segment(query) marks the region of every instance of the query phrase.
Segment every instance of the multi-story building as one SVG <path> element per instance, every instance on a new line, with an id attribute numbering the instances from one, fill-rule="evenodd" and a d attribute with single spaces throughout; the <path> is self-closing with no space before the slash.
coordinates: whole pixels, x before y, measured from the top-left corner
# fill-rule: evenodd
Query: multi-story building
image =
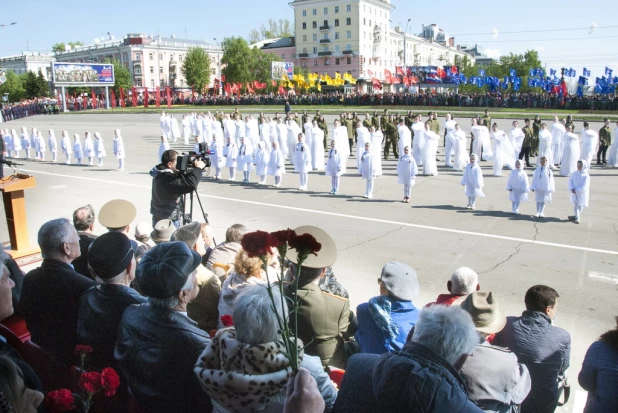
<path id="1" fill-rule="evenodd" d="M 46 80 L 51 80 L 51 64 L 54 60 L 54 55 L 50 54 L 35 52 L 24 52 L 20 55 L 10 56 L 0 58 L 0 68 L 12 71 L 17 74 L 20 74 L 28 72 L 32 72 L 36 74 L 41 71 Z"/>
<path id="2" fill-rule="evenodd" d="M 181 69 L 185 57 L 189 49 L 197 47 L 203 48 L 211 57 L 211 77 L 209 87 L 213 87 L 215 79 L 220 79 L 222 51 L 221 47 L 202 41 L 175 38 L 140 34 L 127 34 L 120 42 L 112 39 L 86 46 L 79 46 L 70 50 L 56 54 L 56 60 L 60 62 L 100 63 L 110 59 L 118 60 L 130 70 L 134 86 L 153 89 L 157 86 L 167 87 L 168 86 L 179 89 L 189 89 Z"/>

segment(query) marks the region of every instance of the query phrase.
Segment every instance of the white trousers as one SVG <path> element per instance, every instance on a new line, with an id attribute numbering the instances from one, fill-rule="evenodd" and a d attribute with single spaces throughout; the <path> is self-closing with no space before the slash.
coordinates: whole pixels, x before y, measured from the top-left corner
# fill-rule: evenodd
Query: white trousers
<path id="1" fill-rule="evenodd" d="M 52 152 L 52 162 L 56 162 L 57 160 L 57 152 Z"/>
<path id="2" fill-rule="evenodd" d="M 266 179 L 266 175 L 260 175 L 260 179 L 259 183 L 262 184 L 264 184 Z"/>
<path id="3" fill-rule="evenodd" d="M 373 176 L 371 179 L 367 179 L 366 186 L 366 193 L 365 195 L 369 197 L 373 197 L 372 196 L 374 185 L 374 181 Z"/>
<path id="4" fill-rule="evenodd" d="M 301 187 L 306 188 L 308 183 L 308 174 L 306 173 L 301 173 L 299 174 L 300 178 L 300 181 Z"/>
<path id="5" fill-rule="evenodd" d="M 235 175 L 236 169 L 235 167 L 230 167 L 229 169 L 230 179 L 233 180 L 235 179 Z"/>
<path id="6" fill-rule="evenodd" d="M 332 190 L 336 192 L 340 191 L 339 190 L 340 182 L 340 176 L 332 176 L 331 178 L 331 182 Z"/>
<path id="7" fill-rule="evenodd" d="M 474 196 L 469 196 L 468 199 L 468 204 L 473 207 L 475 206 L 476 197 Z"/>
<path id="8" fill-rule="evenodd" d="M 537 213 L 539 214 L 543 214 L 544 212 L 545 206 L 545 202 L 536 202 L 537 209 Z"/>
<path id="9" fill-rule="evenodd" d="M 100 157 L 98 159 L 98 166 L 103 166 L 103 159 L 104 158 Z"/>
<path id="10" fill-rule="evenodd" d="M 124 158 L 120 158 L 118 159 L 119 163 L 119 169 L 122 170 L 124 169 Z"/>
<path id="11" fill-rule="evenodd" d="M 66 160 L 66 164 L 70 164 L 71 154 L 65 154 Z"/>
<path id="12" fill-rule="evenodd" d="M 88 157 L 88 165 L 91 166 L 93 165 L 93 157 Z"/>
<path id="13" fill-rule="evenodd" d="M 578 220 L 580 218 L 581 214 L 582 213 L 584 208 L 583 206 L 579 206 L 578 204 L 574 204 L 574 210 L 575 216 Z"/>
<path id="14" fill-rule="evenodd" d="M 412 186 L 411 184 L 404 184 L 404 197 L 406 198 L 410 198 Z"/>
<path id="15" fill-rule="evenodd" d="M 517 212 L 519 209 L 520 205 L 520 201 L 512 201 L 512 211 L 513 211 Z"/>
<path id="16" fill-rule="evenodd" d="M 448 166 L 452 166 L 451 159 L 452 146 L 452 142 L 450 139 L 446 138 L 445 151 L 445 165 Z"/>

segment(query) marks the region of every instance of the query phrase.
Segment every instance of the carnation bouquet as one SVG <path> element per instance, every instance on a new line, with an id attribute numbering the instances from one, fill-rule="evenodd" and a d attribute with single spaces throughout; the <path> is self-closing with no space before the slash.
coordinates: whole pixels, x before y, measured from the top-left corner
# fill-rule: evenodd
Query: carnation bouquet
<path id="1" fill-rule="evenodd" d="M 265 284 L 272 302 L 272 308 L 276 315 L 281 335 L 285 348 L 285 355 L 288 359 L 293 372 L 297 372 L 300 365 L 300 353 L 298 335 L 298 324 L 297 320 L 298 310 L 298 285 L 302 264 L 306 261 L 310 254 L 316 255 L 321 249 L 321 244 L 310 234 L 298 235 L 294 230 L 288 229 L 271 233 L 260 231 L 245 234 L 241 242 L 242 247 L 250 257 L 260 257 L 263 269 L 268 274 L 268 256 L 274 249 L 278 250 L 280 262 L 280 272 L 277 276 L 277 282 L 274 286 L 269 279 Z M 291 298 L 285 297 L 283 289 L 284 284 L 285 258 L 289 249 L 294 249 L 297 253 L 296 273 L 291 285 L 293 293 Z M 277 310 L 273 288 L 278 288 L 281 302 L 281 309 L 285 308 L 284 300 L 288 300 L 290 310 L 287 315 L 284 313 L 280 314 Z M 290 317 L 294 317 L 294 329 L 290 328 Z"/>

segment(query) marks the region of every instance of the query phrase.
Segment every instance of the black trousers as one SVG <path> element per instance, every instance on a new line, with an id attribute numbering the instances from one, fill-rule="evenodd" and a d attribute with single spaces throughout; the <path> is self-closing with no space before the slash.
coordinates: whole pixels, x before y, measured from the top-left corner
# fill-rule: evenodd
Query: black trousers
<path id="1" fill-rule="evenodd" d="M 3 153 L 0 152 L 0 178 L 4 178 L 4 173 L 3 171 L 4 167 L 4 163 L 1 162 L 4 161 L 4 157 Z"/>
<path id="2" fill-rule="evenodd" d="M 608 146 L 606 145 L 600 145 L 599 149 L 597 153 L 597 163 L 601 163 L 601 158 L 603 162 L 606 162 L 606 155 L 608 148 Z"/>
<path id="3" fill-rule="evenodd" d="M 530 166 L 530 157 L 531 147 L 526 147 L 528 148 L 522 148 L 522 149 L 519 155 L 519 160 L 525 159 L 526 166 Z"/>

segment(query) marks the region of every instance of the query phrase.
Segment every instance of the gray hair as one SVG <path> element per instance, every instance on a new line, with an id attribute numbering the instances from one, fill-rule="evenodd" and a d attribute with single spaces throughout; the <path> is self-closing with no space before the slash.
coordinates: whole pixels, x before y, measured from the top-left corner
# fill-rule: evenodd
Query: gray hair
<path id="1" fill-rule="evenodd" d="M 249 285 L 241 290 L 235 299 L 232 312 L 237 338 L 239 342 L 255 345 L 276 341 L 279 337 L 279 325 L 277 319 L 277 314 L 285 314 L 287 317 L 287 305 L 282 302 L 280 294 L 277 290 L 273 289 L 272 292 L 275 304 L 276 314 L 273 310 L 273 305 L 268 291 L 264 285 Z M 285 307 L 282 312 L 282 305 Z"/>
<path id="2" fill-rule="evenodd" d="M 425 308 L 420 312 L 418 320 L 415 326 L 412 341 L 422 345 L 433 351 L 445 359 L 453 366 L 463 355 L 471 354 L 479 343 L 479 337 L 476 331 L 475 326 L 470 315 L 458 306 L 452 306 L 448 307 L 441 305 L 434 306 Z"/>
<path id="3" fill-rule="evenodd" d="M 95 222 L 95 212 L 92 206 L 89 203 L 88 205 L 81 207 L 74 211 L 73 216 L 73 224 L 78 231 L 85 231 L 89 229 L 91 225 Z"/>
<path id="4" fill-rule="evenodd" d="M 61 249 L 62 244 L 69 241 L 71 230 L 75 230 L 73 226 L 69 220 L 65 218 L 59 218 L 46 222 L 40 229 L 38 233 L 38 243 L 41 249 L 42 257 L 45 259 L 51 259 L 63 257 L 64 253 Z"/>
<path id="5" fill-rule="evenodd" d="M 467 295 L 472 293 L 476 290 L 478 283 L 478 277 L 477 273 L 473 270 L 467 267 L 459 267 L 451 276 L 451 293 L 457 295 Z"/>
<path id="6" fill-rule="evenodd" d="M 235 242 L 240 243 L 243 237 L 247 232 L 247 230 L 245 226 L 241 224 L 235 224 L 233 225 L 227 229 L 226 234 L 226 242 Z"/>
<path id="7" fill-rule="evenodd" d="M 196 275 L 197 271 L 195 269 L 189 276 L 186 281 L 182 288 L 174 295 L 168 298 L 163 299 L 148 297 L 148 302 L 152 307 L 160 309 L 171 309 L 177 306 L 180 301 L 178 295 L 181 291 L 188 290 L 192 288 L 193 284 L 193 280 Z"/>

